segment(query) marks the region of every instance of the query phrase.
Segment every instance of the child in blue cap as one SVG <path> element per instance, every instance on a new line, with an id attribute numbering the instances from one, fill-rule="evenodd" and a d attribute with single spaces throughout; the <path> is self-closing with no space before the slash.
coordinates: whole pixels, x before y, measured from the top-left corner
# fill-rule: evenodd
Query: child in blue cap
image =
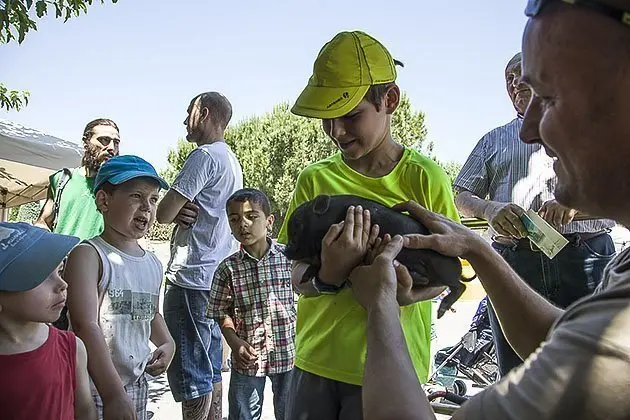
<path id="1" fill-rule="evenodd" d="M 68 283 L 68 309 L 71 329 L 85 342 L 88 355 L 88 369 L 94 385 L 92 392 L 101 420 L 147 420 L 148 385 L 145 372 L 155 377 L 165 372 L 173 357 L 175 345 L 158 310 L 158 299 L 163 277 L 163 268 L 155 255 L 141 247 L 137 241 L 146 235 L 154 221 L 160 189 L 168 189 L 168 185 L 148 162 L 136 156 L 124 155 L 111 158 L 98 170 L 94 185 L 97 209 L 103 214 L 104 228 L 102 234 L 78 245 L 69 256 L 65 272 Z M 152 354 L 149 345 L 150 340 L 157 348 Z"/>
<path id="2" fill-rule="evenodd" d="M 49 325 L 58 318 L 65 302 L 67 285 L 60 275 L 63 260 L 80 239 L 74 237 L 54 234 L 25 223 L 0 223 L 0 417 L 15 420 L 92 420 L 96 418 L 96 412 L 90 392 L 86 350 L 82 342 L 71 332 L 61 331 Z"/>

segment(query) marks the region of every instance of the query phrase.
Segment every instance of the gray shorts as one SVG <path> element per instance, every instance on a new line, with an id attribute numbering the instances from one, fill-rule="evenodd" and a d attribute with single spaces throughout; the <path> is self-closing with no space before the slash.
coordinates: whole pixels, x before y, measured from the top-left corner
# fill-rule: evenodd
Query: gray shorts
<path id="1" fill-rule="evenodd" d="M 322 419 L 339 420 L 362 420 L 362 387 L 329 379 L 307 372 L 295 367 L 292 375 L 287 397 L 286 414 L 286 420 L 318 420 Z"/>

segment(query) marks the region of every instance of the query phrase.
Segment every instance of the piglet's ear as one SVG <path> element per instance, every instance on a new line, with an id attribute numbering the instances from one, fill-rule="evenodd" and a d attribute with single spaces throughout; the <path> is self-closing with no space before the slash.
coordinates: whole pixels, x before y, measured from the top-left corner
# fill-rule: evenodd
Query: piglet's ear
<path id="1" fill-rule="evenodd" d="M 314 214 L 319 215 L 325 214 L 327 210 L 328 210 L 330 201 L 330 196 L 326 195 L 318 195 L 314 200 L 313 206 L 313 210 Z"/>

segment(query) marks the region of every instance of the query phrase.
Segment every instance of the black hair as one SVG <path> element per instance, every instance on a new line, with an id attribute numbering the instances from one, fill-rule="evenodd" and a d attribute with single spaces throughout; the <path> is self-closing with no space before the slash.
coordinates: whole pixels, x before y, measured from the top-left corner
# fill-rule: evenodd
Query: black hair
<path id="1" fill-rule="evenodd" d="M 381 104 L 383 98 L 387 92 L 391 87 L 396 85 L 394 81 L 382 84 L 377 84 L 370 86 L 370 87 L 364 98 L 369 102 L 374 105 L 377 111 L 380 111 Z M 398 60 L 394 59 L 394 65 L 404 67 L 404 63 Z"/>
<path id="2" fill-rule="evenodd" d="M 232 202 L 238 202 L 243 203 L 247 201 L 258 204 L 262 207 L 263 213 L 268 217 L 271 213 L 271 209 L 270 202 L 266 194 L 261 191 L 257 189 L 249 188 L 243 188 L 233 193 L 228 199 L 226 203 L 226 211 L 228 205 Z"/>
<path id="3" fill-rule="evenodd" d="M 92 121 L 87 124 L 84 129 L 82 140 L 83 142 L 87 142 L 93 134 L 95 126 L 110 126 L 114 128 L 119 132 L 119 128 L 113 120 L 104 118 L 100 118 Z"/>
<path id="4" fill-rule="evenodd" d="M 193 102 L 198 99 L 199 99 L 200 108 L 206 108 L 209 110 L 213 124 L 224 130 L 229 123 L 232 117 L 232 106 L 228 99 L 223 95 L 217 92 L 206 92 L 200 94 L 193 98 Z"/>

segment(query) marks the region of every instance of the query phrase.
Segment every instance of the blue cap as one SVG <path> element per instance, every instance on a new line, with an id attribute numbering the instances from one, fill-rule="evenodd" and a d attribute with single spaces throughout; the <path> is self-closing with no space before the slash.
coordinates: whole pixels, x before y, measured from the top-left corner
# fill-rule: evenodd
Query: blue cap
<path id="1" fill-rule="evenodd" d="M 0 223 L 0 291 L 19 292 L 31 290 L 43 282 L 56 268 L 79 241 L 76 237 L 51 233 L 45 230 L 26 223 Z"/>
<path id="2" fill-rule="evenodd" d="M 145 160 L 137 156 L 131 155 L 119 155 L 111 158 L 101 165 L 96 177 L 93 189 L 96 193 L 106 181 L 113 185 L 118 185 L 133 179 L 141 177 L 146 177 L 154 179 L 159 183 L 162 189 L 169 189 L 168 183 L 158 175 L 154 167 Z"/>

